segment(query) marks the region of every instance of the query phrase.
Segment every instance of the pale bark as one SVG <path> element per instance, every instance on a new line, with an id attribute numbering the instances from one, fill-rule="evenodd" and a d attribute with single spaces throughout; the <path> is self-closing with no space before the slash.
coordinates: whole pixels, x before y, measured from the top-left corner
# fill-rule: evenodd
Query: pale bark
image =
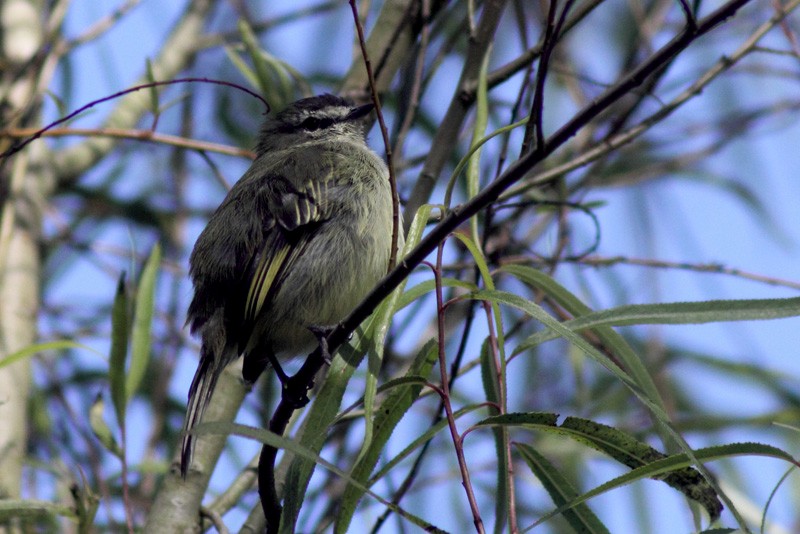
<path id="1" fill-rule="evenodd" d="M 36 321 L 40 288 L 40 258 L 38 247 L 41 225 L 42 187 L 47 181 L 35 164 L 42 150 L 29 150 L 11 163 L 7 162 L 0 169 L 3 195 L 0 218 L 0 360 L 34 342 L 36 335 Z M 16 498 L 20 496 L 23 460 L 25 455 L 28 430 L 28 398 L 30 386 L 30 358 L 24 358 L 12 364 L 0 367 L 0 498 Z M 42 44 L 41 1 L 11 0 L 0 6 L 1 42 L 0 62 L 9 66 L 8 72 L 18 72 L 18 67 L 29 62 Z M 35 97 L 31 94 L 36 82 L 34 75 L 25 73 L 14 79 L 4 79 L 1 86 L 9 106 L 1 120 L 7 124 L 17 121 L 25 114 L 28 121 L 35 120 Z"/>

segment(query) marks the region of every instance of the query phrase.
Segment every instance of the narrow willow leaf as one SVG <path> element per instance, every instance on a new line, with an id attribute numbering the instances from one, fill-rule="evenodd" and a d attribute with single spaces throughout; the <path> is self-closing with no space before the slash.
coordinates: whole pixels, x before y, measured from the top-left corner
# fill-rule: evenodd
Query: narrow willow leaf
<path id="1" fill-rule="evenodd" d="M 556 320 L 543 309 L 535 303 L 517 295 L 501 291 L 479 291 L 471 294 L 469 298 L 494 301 L 512 306 L 524 312 L 541 322 L 547 327 L 554 330 L 603 366 L 626 385 L 653 413 L 660 421 L 667 425 L 669 420 L 659 396 L 652 398 L 631 376 L 622 369 L 605 354 L 583 338 Z"/>
<path id="2" fill-rule="evenodd" d="M 156 244 L 151 252 L 142 273 L 136 296 L 131 345 L 131 359 L 126 382 L 126 397 L 128 401 L 134 396 L 145 374 L 151 355 L 152 341 L 151 337 L 155 300 L 156 282 L 161 259 L 161 252 L 160 245 Z"/>
<path id="3" fill-rule="evenodd" d="M 223 48 L 228 58 L 241 75 L 249 82 L 252 87 L 259 88 L 259 79 L 255 72 L 239 55 L 232 47 L 226 45 Z"/>
<path id="4" fill-rule="evenodd" d="M 493 357 L 490 345 L 491 340 L 487 337 L 482 344 L 480 353 L 481 369 L 481 374 L 485 397 L 487 402 L 497 404 L 500 402 L 499 377 L 497 370 L 497 366 Z M 499 415 L 495 408 L 491 408 L 491 415 Z"/>
<path id="5" fill-rule="evenodd" d="M 95 518 L 100 502 L 99 496 L 93 492 L 83 471 L 79 471 L 81 483 L 72 485 L 70 489 L 73 497 L 78 518 L 78 523 L 77 530 L 78 534 L 91 534 L 95 532 Z"/>
<path id="6" fill-rule="evenodd" d="M 408 289 L 400 298 L 397 309 L 402 309 L 414 302 L 419 298 L 434 291 L 436 287 L 434 280 L 430 279 L 422 282 Z M 441 281 L 442 287 L 455 287 L 463 289 L 469 292 L 478 290 L 478 287 L 473 283 L 452 278 L 442 277 Z"/>
<path id="7" fill-rule="evenodd" d="M 491 338 L 487 338 L 481 353 L 482 378 L 488 401 L 500 407 L 499 412 L 507 411 L 505 386 L 507 382 L 506 373 L 506 359 L 503 321 L 499 303 L 490 302 L 491 316 L 495 321 L 496 344 L 498 355 L 494 354 Z M 509 475 L 509 464 L 510 447 L 508 434 L 504 427 L 493 428 L 497 462 L 497 476 L 495 501 L 496 505 L 495 515 L 498 519 L 495 524 L 496 533 L 503 529 L 508 509 L 508 500 L 513 482 Z M 487 290 L 495 290 L 495 285 L 483 253 L 474 237 L 470 239 L 465 234 L 457 233 L 455 235 L 469 250 L 481 275 L 483 283 Z M 477 237 L 477 226 L 472 234 Z M 495 408 L 489 408 L 494 413 L 498 412 Z"/>
<path id="8" fill-rule="evenodd" d="M 632 469 L 634 469 L 667 457 L 663 453 L 640 441 L 621 430 L 589 420 L 573 417 L 567 417 L 560 427 L 573 431 L 572 438 L 608 455 Z M 690 467 L 684 467 L 656 477 L 700 504 L 704 507 L 713 521 L 719 518 L 723 507 L 714 490 L 698 471 Z"/>
<path id="9" fill-rule="evenodd" d="M 254 68 L 254 72 L 257 80 L 257 86 L 263 95 L 267 95 L 271 92 L 272 77 L 269 66 L 262 55 L 260 46 L 251 26 L 243 19 L 240 19 L 238 23 L 238 27 L 242 41 L 247 51 Z"/>
<path id="10" fill-rule="evenodd" d="M 693 464 L 737 456 L 764 456 L 779 459 L 800 467 L 800 463 L 788 453 L 774 446 L 757 443 L 737 443 L 694 450 L 691 455 L 684 453 L 667 456 L 644 443 L 617 429 L 588 420 L 568 417 L 561 426 L 556 424 L 557 414 L 533 413 L 517 413 L 488 417 L 477 423 L 475 427 L 498 425 L 535 429 L 566 436 L 608 455 L 632 469 L 630 473 L 618 477 L 574 499 L 539 519 L 534 526 L 600 494 L 644 478 L 651 478 L 665 482 L 705 508 L 712 521 L 718 519 L 722 510 L 722 506 L 714 489 L 692 466 Z"/>
<path id="11" fill-rule="evenodd" d="M 148 91 L 148 93 L 150 100 L 150 111 L 156 120 L 159 116 L 160 112 L 159 105 L 159 98 L 157 86 L 151 86 Z M 152 63 L 148 57 L 146 60 L 146 75 L 147 81 L 151 84 L 157 81 L 153 69 Z"/>
<path id="12" fill-rule="evenodd" d="M 509 497 L 508 484 L 512 482 L 509 475 L 508 454 L 509 441 L 508 434 L 504 426 L 492 427 L 495 449 L 495 456 L 497 460 L 495 494 L 495 532 L 504 528 L 508 511 L 508 501 Z M 499 415 L 498 409 L 493 406 L 502 406 L 501 378 L 491 346 L 491 339 L 487 337 L 482 344 L 480 355 L 481 376 L 486 400 L 489 404 L 489 410 L 491 415 Z"/>
<path id="13" fill-rule="evenodd" d="M 395 467 L 430 440 L 441 431 L 448 427 L 448 421 L 443 418 L 433 425 L 404 449 L 385 464 L 371 478 L 369 482 L 369 486 L 382 479 Z M 486 407 L 482 404 L 470 405 L 456 411 L 453 415 L 455 420 L 459 420 L 463 416 L 478 410 L 482 410 Z"/>
<path id="14" fill-rule="evenodd" d="M 621 335 L 608 326 L 593 327 L 593 330 L 605 348 L 617 356 L 637 387 L 641 389 L 641 394 L 629 383 L 625 381 L 625 374 L 617 372 L 603 363 L 606 357 L 603 352 L 588 348 L 591 344 L 577 345 L 621 379 L 650 409 L 658 422 L 659 429 L 674 440 L 679 446 L 693 461 L 697 468 L 723 501 L 730 505 L 730 501 L 709 472 L 696 458 L 693 451 L 683 437 L 672 425 L 663 408 L 663 401 L 648 371 L 636 354 Z M 579 319 L 591 314 L 591 310 L 576 297 L 562 287 L 554 280 L 546 275 L 528 267 L 520 266 L 520 269 L 508 269 L 526 283 L 536 286 L 540 285 L 547 288 L 548 293 L 554 295 L 555 299 L 571 313 Z M 550 323 L 553 333 L 564 328 L 569 322 L 561 324 L 556 321 Z M 577 339 L 566 333 L 569 329 L 557 333 L 576 344 Z M 741 525 L 742 521 L 738 513 L 731 505 L 731 512 Z M 552 333 L 546 331 L 542 334 L 551 335 Z M 540 333 L 530 337 L 529 341 Z"/>
<path id="15" fill-rule="evenodd" d="M 238 26 L 242 41 L 254 67 L 254 72 L 257 82 L 256 86 L 265 97 L 267 101 L 281 108 L 293 99 L 294 91 L 294 83 L 289 75 L 285 63 L 272 56 L 260 47 L 258 40 L 252 28 L 244 19 L 240 19 Z"/>
<path id="16" fill-rule="evenodd" d="M 10 365 L 16 362 L 35 355 L 42 352 L 66 350 L 71 348 L 82 349 L 96 354 L 105 357 L 104 355 L 93 348 L 71 340 L 61 340 L 57 341 L 32 344 L 5 357 L 0 360 L 0 368 Z"/>
<path id="17" fill-rule="evenodd" d="M 562 506 L 574 500 L 579 494 L 569 481 L 562 475 L 560 471 L 534 448 L 526 444 L 516 443 L 517 448 L 530 469 L 548 493 L 556 506 Z M 605 526 L 586 504 L 582 503 L 564 511 L 563 516 L 576 532 L 591 534 L 604 534 L 609 532 Z"/>
<path id="18" fill-rule="evenodd" d="M 124 425 L 126 406 L 125 375 L 128 345 L 129 328 L 128 313 L 129 305 L 125 285 L 125 271 L 120 276 L 112 309 L 112 318 L 111 343 L 109 361 L 109 380 L 111 396 L 118 424 L 121 429 Z"/>
<path id="19" fill-rule="evenodd" d="M 364 441 L 356 463 L 360 462 L 371 446 L 374 428 L 373 424 L 374 402 L 377 389 L 378 376 L 382 366 L 384 345 L 395 310 L 397 302 L 402 291 L 396 290 L 392 297 L 392 305 L 383 307 L 381 313 L 376 315 L 376 320 L 374 324 L 374 335 L 368 344 L 368 367 L 365 387 L 364 400 L 365 434 Z M 404 251 L 401 251 L 401 256 L 407 254 L 410 249 L 407 245 Z M 420 214 L 427 220 L 429 214 L 427 210 Z M 417 237 L 411 236 L 416 242 Z"/>
<path id="20" fill-rule="evenodd" d="M 660 406 L 664 406 L 658 390 L 649 372 L 636 353 L 619 333 L 609 327 L 598 327 L 593 330 L 602 344 L 616 356 L 633 379 L 649 397 Z M 528 266 L 518 265 L 502 267 L 501 271 L 511 274 L 527 285 L 542 290 L 550 297 L 572 315 L 577 317 L 592 313 L 592 310 L 577 297 L 548 275 Z M 550 336 L 557 335 L 550 328 L 531 336 L 516 347 L 513 354 L 518 354 L 533 347 L 538 345 L 537 336 L 545 335 Z"/>
<path id="21" fill-rule="evenodd" d="M 679 469 L 690 467 L 694 462 L 686 453 L 680 453 L 652 462 L 613 479 L 583 494 L 571 502 L 548 513 L 535 522 L 530 528 L 534 527 L 574 506 L 611 490 L 619 488 L 638 480 L 657 477 Z M 698 460 L 704 462 L 740 456 L 763 456 L 783 460 L 798 466 L 797 461 L 789 454 L 782 450 L 772 446 L 758 443 L 735 443 L 725 445 L 693 450 L 693 456 Z"/>
<path id="22" fill-rule="evenodd" d="M 416 380 L 403 387 L 394 387 L 380 405 L 374 421 L 374 434 L 368 448 L 358 458 L 350 474 L 350 478 L 357 481 L 364 487 L 394 429 L 418 397 L 422 389 L 422 381 Z M 341 498 L 335 525 L 334 532 L 347 532 L 355 510 L 364 493 L 360 488 L 354 485 L 348 485 Z M 427 377 L 437 359 L 437 344 L 433 339 L 423 346 L 406 373 L 406 377 Z"/>
<path id="23" fill-rule="evenodd" d="M 349 484 L 357 486 L 364 492 L 368 494 L 382 504 L 413 524 L 427 531 L 444 534 L 444 532 L 422 519 L 410 513 L 396 505 L 384 499 L 357 481 L 353 479 L 345 472 L 332 463 L 319 456 L 316 452 L 301 445 L 295 441 L 276 434 L 267 430 L 233 423 L 221 422 L 209 422 L 198 425 L 194 430 L 198 435 L 207 434 L 229 434 L 249 438 L 289 452 L 315 465 L 319 465 L 335 474 Z M 286 524 L 282 517 L 281 525 Z"/>
<path id="24" fill-rule="evenodd" d="M 698 324 L 720 322 L 769 320 L 800 316 L 800 297 L 794 298 L 738 300 L 716 300 L 697 302 L 682 302 L 623 306 L 593 313 L 571 321 L 569 327 L 575 330 L 605 325 L 616 326 L 647 324 Z"/>
<path id="25" fill-rule="evenodd" d="M 477 148 L 468 160 L 466 178 L 467 199 L 471 199 L 478 194 L 479 190 L 481 142 L 488 124 L 489 106 L 488 102 L 487 77 L 489 61 L 491 55 L 492 45 L 486 48 L 479 72 L 476 99 L 476 112 L 471 147 L 476 146 Z M 481 241 L 478 229 L 478 218 L 475 216 L 470 219 L 470 233 L 472 240 L 477 243 Z"/>
<path id="26" fill-rule="evenodd" d="M 547 412 L 516 412 L 488 417 L 475 424 L 476 427 L 483 426 L 500 425 L 529 428 L 557 428 L 558 414 Z"/>
<path id="27" fill-rule="evenodd" d="M 105 420 L 104 415 L 105 405 L 101 394 L 98 394 L 90 409 L 89 416 L 90 425 L 94 434 L 103 446 L 118 458 L 122 459 L 122 451 L 118 444 Z"/>

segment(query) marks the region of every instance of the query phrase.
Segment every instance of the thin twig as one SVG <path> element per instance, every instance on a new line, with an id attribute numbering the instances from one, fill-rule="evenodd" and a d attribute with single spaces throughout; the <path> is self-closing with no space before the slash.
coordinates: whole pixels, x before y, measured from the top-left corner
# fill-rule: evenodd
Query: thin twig
<path id="1" fill-rule="evenodd" d="M 445 307 L 443 301 L 441 269 L 444 246 L 442 242 L 438 248 L 436 267 L 432 268 L 436 288 L 438 347 L 439 364 L 441 383 L 441 398 L 443 402 L 449 430 L 452 438 L 462 480 L 462 484 L 466 492 L 476 530 L 480 534 L 484 533 L 483 523 L 475 496 L 463 450 L 463 441 L 458 431 L 450 399 L 451 399 L 447 371 L 447 366 L 445 350 Z"/>
<path id="2" fill-rule="evenodd" d="M 392 199 L 392 212 L 393 225 L 389 263 L 387 269 L 387 273 L 396 265 L 399 234 L 401 227 L 399 204 L 399 198 L 394 169 L 391 145 L 388 132 L 383 115 L 374 75 L 366 46 L 363 27 L 360 20 L 355 0 L 349 0 L 357 32 L 362 55 L 370 86 L 370 90 L 385 148 Z"/>
<path id="3" fill-rule="evenodd" d="M 544 145 L 543 121 L 544 95 L 544 86 L 549 67 L 549 61 L 557 39 L 555 32 L 557 8 L 558 4 L 557 0 L 550 0 L 549 4 L 545 29 L 537 71 L 530 115 L 530 119 L 527 125 L 521 151 L 522 155 L 531 150 L 536 150 Z"/>
<path id="4" fill-rule="evenodd" d="M 96 105 L 139 90 L 155 87 L 175 84 L 197 82 L 224 85 L 238 89 L 247 93 L 261 101 L 266 106 L 266 113 L 271 108 L 263 97 L 247 88 L 231 82 L 206 78 L 200 78 L 190 77 L 171 80 L 151 82 L 142 84 L 123 90 L 102 98 L 94 100 L 63 117 L 38 130 L 30 137 L 23 142 L 13 146 L 1 154 L 0 158 L 6 158 L 18 152 L 30 143 L 40 137 L 46 132 L 54 128 L 60 124 L 64 123 Z"/>
<path id="5" fill-rule="evenodd" d="M 722 274 L 775 286 L 785 287 L 793 289 L 800 290 L 800 281 L 796 281 L 767 276 L 762 274 L 756 273 L 733 267 L 728 267 L 720 263 L 700 263 L 682 262 L 644 258 L 637 258 L 625 256 L 613 256 L 609 257 L 595 256 L 577 258 L 565 260 L 584 265 L 598 267 L 607 267 L 620 264 L 640 266 L 663 269 L 683 270 L 706 273 Z"/>
<path id="6" fill-rule="evenodd" d="M 34 128 L 11 128 L 0 130 L 0 137 L 19 138 L 27 138 L 39 134 L 39 137 L 66 137 L 70 136 L 97 137 L 106 137 L 150 142 L 192 150 L 210 152 L 233 156 L 247 157 L 251 159 L 255 159 L 255 153 L 250 150 L 173 135 L 160 133 L 149 130 L 114 128 L 56 128 L 43 132 Z"/>

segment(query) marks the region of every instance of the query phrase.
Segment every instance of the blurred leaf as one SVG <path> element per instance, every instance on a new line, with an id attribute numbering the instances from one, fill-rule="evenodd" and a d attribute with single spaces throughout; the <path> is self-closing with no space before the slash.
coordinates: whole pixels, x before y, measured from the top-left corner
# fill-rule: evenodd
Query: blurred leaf
<path id="1" fill-rule="evenodd" d="M 295 99 L 295 88 L 285 63 L 274 57 L 261 48 L 254 32 L 244 19 L 239 19 L 238 28 L 242 37 L 243 42 L 254 67 L 256 86 L 261 92 L 269 103 L 280 110 Z"/>
<path id="2" fill-rule="evenodd" d="M 78 534 L 92 534 L 95 530 L 94 520 L 99 507 L 100 499 L 91 489 L 89 485 L 83 470 L 79 471 L 81 479 L 80 484 L 73 484 L 70 489 L 74 500 L 78 518 Z"/>
<path id="3" fill-rule="evenodd" d="M 160 114 L 158 87 L 156 86 L 152 86 L 148 88 L 148 93 L 150 100 L 150 110 L 154 118 L 154 122 L 157 122 Z M 153 70 L 153 66 L 151 61 L 148 57 L 146 60 L 146 79 L 148 83 L 154 83 L 158 81 L 155 76 Z"/>
<path id="4" fill-rule="evenodd" d="M 234 66 L 250 84 L 254 88 L 261 90 L 259 79 L 255 71 L 242 59 L 234 48 L 230 46 L 224 46 L 224 50 L 228 58 Z"/>
<path id="5" fill-rule="evenodd" d="M 89 418 L 90 425 L 94 434 L 105 448 L 120 459 L 124 458 L 123 457 L 122 451 L 114 437 L 104 418 L 104 411 L 105 407 L 102 394 L 98 394 L 90 409 Z"/>
<path id="6" fill-rule="evenodd" d="M 26 358 L 31 357 L 39 353 L 49 351 L 57 351 L 72 348 L 76 348 L 81 349 L 103 356 L 101 353 L 89 346 L 70 340 L 55 341 L 33 344 L 8 355 L 0 360 L 0 368 L 7 366 Z"/>
<path id="7" fill-rule="evenodd" d="M 131 343 L 131 360 L 125 385 L 126 399 L 129 401 L 137 391 L 146 371 L 151 355 L 152 341 L 151 336 L 154 310 L 157 275 L 161 260 L 161 247 L 157 243 L 153 248 L 142 272 L 136 296 Z"/>
<path id="8" fill-rule="evenodd" d="M 495 523 L 495 531 L 502 530 L 506 523 L 509 495 L 508 484 L 513 482 L 509 474 L 508 452 L 509 442 L 509 437 L 505 427 L 492 427 L 497 463 L 496 471 L 497 475 L 495 490 L 495 515 L 497 519 Z M 480 365 L 482 382 L 486 399 L 489 404 L 489 414 L 498 415 L 506 410 L 498 410 L 497 406 L 504 406 L 504 400 L 503 384 L 506 378 L 500 374 L 499 364 L 492 349 L 492 339 L 488 336 L 482 344 L 480 354 Z M 505 361 L 504 357 L 500 358 Z"/>
<path id="9" fill-rule="evenodd" d="M 111 333 L 111 342 L 109 362 L 109 380 L 111 395 L 118 423 L 121 429 L 124 425 L 127 399 L 126 392 L 126 364 L 128 348 L 129 325 L 128 316 L 129 304 L 125 284 L 126 274 L 123 270 L 119 278 L 111 315 L 112 328 Z"/>

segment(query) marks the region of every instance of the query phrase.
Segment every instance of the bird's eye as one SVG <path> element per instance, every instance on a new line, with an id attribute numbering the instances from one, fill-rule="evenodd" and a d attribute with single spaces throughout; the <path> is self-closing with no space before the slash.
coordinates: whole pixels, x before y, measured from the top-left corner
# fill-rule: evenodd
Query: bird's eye
<path id="1" fill-rule="evenodd" d="M 300 123 L 300 128 L 307 130 L 316 130 L 330 126 L 332 123 L 332 119 L 321 119 L 317 117 L 312 116 L 307 118 Z"/>

